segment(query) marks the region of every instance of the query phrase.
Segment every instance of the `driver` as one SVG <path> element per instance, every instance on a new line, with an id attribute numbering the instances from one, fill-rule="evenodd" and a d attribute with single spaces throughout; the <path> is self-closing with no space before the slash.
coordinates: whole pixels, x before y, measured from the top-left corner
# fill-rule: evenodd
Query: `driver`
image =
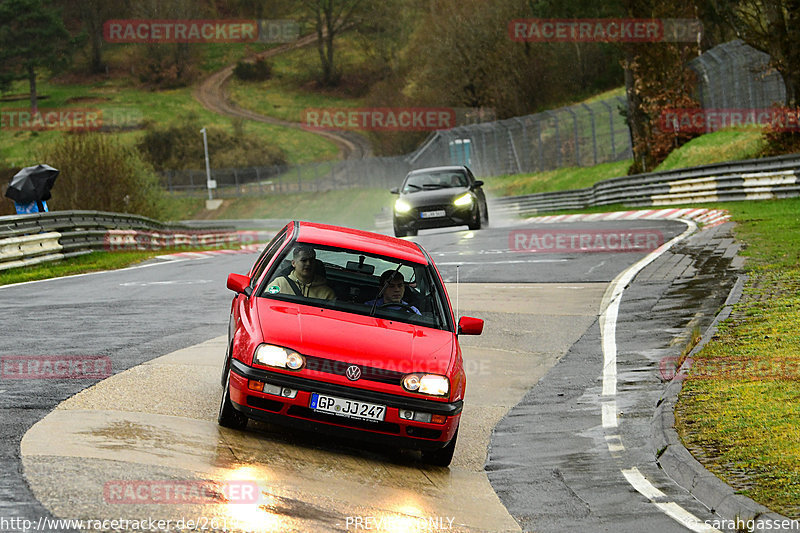
<path id="1" fill-rule="evenodd" d="M 275 279 L 267 290 L 272 293 L 294 294 L 304 297 L 331 300 L 335 298 L 335 293 L 326 283 L 326 279 L 316 268 L 316 256 L 314 248 L 306 245 L 299 245 L 293 249 L 293 258 L 291 262 L 293 269 L 290 274 Z"/>
<path id="2" fill-rule="evenodd" d="M 409 304 L 403 300 L 405 285 L 403 274 L 395 270 L 387 270 L 380 275 L 380 286 L 383 290 L 382 296 L 375 300 L 365 302 L 366 305 L 375 305 L 378 307 L 385 306 L 385 308 L 403 310 L 421 315 L 421 312 L 415 307 Z M 401 304 L 395 306 L 391 305 L 392 303 Z"/>

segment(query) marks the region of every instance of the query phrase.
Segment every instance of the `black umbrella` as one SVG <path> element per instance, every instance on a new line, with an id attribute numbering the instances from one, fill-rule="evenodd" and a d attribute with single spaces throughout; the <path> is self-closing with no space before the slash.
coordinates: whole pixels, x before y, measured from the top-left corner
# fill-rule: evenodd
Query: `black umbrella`
<path id="1" fill-rule="evenodd" d="M 60 171 L 43 163 L 38 165 L 24 168 L 14 175 L 4 195 L 20 204 L 28 204 L 34 202 L 41 203 L 51 198 L 50 191 Z"/>

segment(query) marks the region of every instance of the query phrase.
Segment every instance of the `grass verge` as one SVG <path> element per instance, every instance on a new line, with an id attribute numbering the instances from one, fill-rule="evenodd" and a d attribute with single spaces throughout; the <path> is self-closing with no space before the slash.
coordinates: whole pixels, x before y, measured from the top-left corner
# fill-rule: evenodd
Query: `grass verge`
<path id="1" fill-rule="evenodd" d="M 127 267 L 166 253 L 165 251 L 94 251 L 89 254 L 52 262 L 0 271 L 0 285 L 5 285 L 84 273 L 117 269 Z M 189 251 L 177 249 L 173 251 Z"/>
<path id="2" fill-rule="evenodd" d="M 695 357 L 693 369 L 684 384 L 676 410 L 676 427 L 687 448 L 709 469 L 741 493 L 786 516 L 800 519 L 800 349 L 800 207 L 800 198 L 775 201 L 730 203 L 714 206 L 728 209 L 736 223 L 736 238 L 747 246 L 743 254 L 749 257 L 747 268 L 749 277 L 743 297 L 735 307 L 730 318 L 721 324 L 716 335 Z"/>
<path id="3" fill-rule="evenodd" d="M 508 196 L 589 188 L 599 181 L 627 175 L 631 159 L 588 167 L 573 167 L 544 172 L 486 178 L 486 189 L 495 196 Z M 703 135 L 692 140 L 671 153 L 667 159 L 654 170 L 662 171 L 728 161 L 756 158 L 765 146 L 760 130 L 754 129 L 745 130 L 726 130 Z"/>
<path id="4" fill-rule="evenodd" d="M 485 190 L 493 196 L 511 196 L 538 193 L 568 190 L 590 187 L 599 181 L 625 175 L 632 160 L 622 160 L 624 161 L 606 163 L 591 167 L 572 167 L 544 172 L 485 178 Z"/>
<path id="5" fill-rule="evenodd" d="M 726 130 L 710 133 L 697 137 L 670 153 L 668 157 L 657 167 L 656 171 L 662 171 L 723 162 L 756 158 L 765 147 L 761 129 L 752 128 L 739 130 Z"/>
<path id="6" fill-rule="evenodd" d="M 221 207 L 213 211 L 205 210 L 205 199 L 178 197 L 173 213 L 182 219 L 280 219 L 301 220 L 339 225 L 369 230 L 374 228 L 376 215 L 391 208 L 394 197 L 386 189 L 351 189 L 329 191 L 280 194 L 248 195 L 224 200 Z"/>

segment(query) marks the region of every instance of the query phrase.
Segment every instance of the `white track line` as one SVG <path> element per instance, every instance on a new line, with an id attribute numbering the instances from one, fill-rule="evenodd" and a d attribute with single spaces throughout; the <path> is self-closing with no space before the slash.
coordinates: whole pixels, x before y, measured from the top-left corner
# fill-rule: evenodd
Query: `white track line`
<path id="1" fill-rule="evenodd" d="M 663 492 L 658 489 L 644 477 L 636 467 L 626 470 L 622 470 L 623 475 L 634 488 L 644 496 L 650 500 L 665 498 L 666 496 Z"/>
<path id="2" fill-rule="evenodd" d="M 157 263 L 150 263 L 117 269 L 96 271 L 84 273 L 30 281 L 0 286 L 0 290 L 12 287 L 57 281 L 65 279 L 89 276 L 102 274 L 113 273 L 131 270 L 154 267 L 156 266 L 172 264 L 185 261 L 189 259 L 174 259 L 169 261 L 164 261 Z"/>
<path id="3" fill-rule="evenodd" d="M 699 533 L 723 533 L 709 524 L 703 522 L 693 515 L 675 503 L 671 502 L 664 503 L 654 502 L 656 506 L 671 518 L 693 531 Z"/>
<path id="4" fill-rule="evenodd" d="M 602 418 L 603 428 L 617 428 L 618 418 L 615 398 L 617 393 L 617 367 L 616 324 L 621 300 L 624 290 L 638 273 L 664 253 L 676 243 L 686 238 L 698 228 L 694 221 L 679 219 L 688 226 L 684 232 L 661 246 L 621 273 L 614 279 L 604 295 L 601 307 L 605 311 L 600 315 L 601 343 L 603 352 Z M 620 471 L 625 478 L 635 489 L 649 500 L 668 516 L 690 530 L 699 533 L 721 533 L 720 531 L 706 524 L 674 502 L 656 502 L 652 500 L 666 498 L 665 494 L 658 489 L 641 474 L 636 467 Z M 619 434 L 605 435 L 609 452 L 616 457 L 626 449 Z"/>
<path id="5" fill-rule="evenodd" d="M 602 422 L 603 428 L 614 428 L 618 427 L 618 419 L 617 414 L 616 401 L 609 401 L 603 402 L 602 407 Z"/>

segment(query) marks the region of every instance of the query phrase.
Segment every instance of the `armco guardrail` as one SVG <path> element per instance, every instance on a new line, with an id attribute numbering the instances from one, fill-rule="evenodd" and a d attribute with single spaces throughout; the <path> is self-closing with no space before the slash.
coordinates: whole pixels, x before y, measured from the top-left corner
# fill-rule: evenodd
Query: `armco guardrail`
<path id="1" fill-rule="evenodd" d="M 521 215 L 533 215 L 538 213 L 576 209 L 613 204 L 622 204 L 630 206 L 661 206 L 692 203 L 786 198 L 800 195 L 800 153 L 769 158 L 730 162 L 668 171 L 634 175 L 601 181 L 589 188 L 549 193 L 542 193 L 493 199 L 490 211 Z"/>
<path id="2" fill-rule="evenodd" d="M 63 211 L 55 212 L 0 217 L 0 270 L 77 256 L 96 250 L 107 249 L 137 249 L 154 250 L 178 246 L 228 246 L 246 242 L 253 243 L 257 238 L 256 232 L 239 232 L 232 228 L 216 228 L 194 229 L 190 226 L 181 224 L 166 224 L 145 217 L 94 211 Z"/>

